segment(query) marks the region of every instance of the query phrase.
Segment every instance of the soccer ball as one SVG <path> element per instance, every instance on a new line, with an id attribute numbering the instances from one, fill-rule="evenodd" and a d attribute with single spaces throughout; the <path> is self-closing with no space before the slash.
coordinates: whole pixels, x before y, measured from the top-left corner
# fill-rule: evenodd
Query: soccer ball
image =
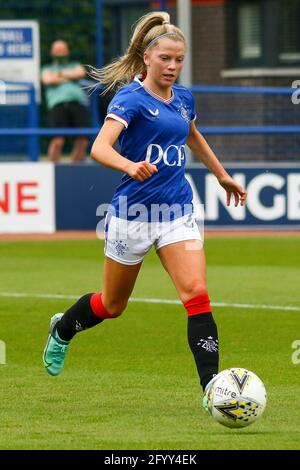
<path id="1" fill-rule="evenodd" d="M 214 378 L 206 393 L 208 409 L 214 419 L 221 424 L 231 428 L 236 428 L 245 427 L 251 424 L 261 416 L 266 406 L 267 396 L 263 382 L 254 373 L 249 370 L 241 368 L 231 368 L 222 371 Z"/>

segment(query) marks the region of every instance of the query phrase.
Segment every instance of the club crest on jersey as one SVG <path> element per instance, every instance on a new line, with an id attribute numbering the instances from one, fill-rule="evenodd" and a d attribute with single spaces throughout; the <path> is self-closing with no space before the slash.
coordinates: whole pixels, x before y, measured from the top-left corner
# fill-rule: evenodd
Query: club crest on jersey
<path id="1" fill-rule="evenodd" d="M 181 104 L 178 110 L 179 110 L 180 113 L 182 118 L 183 118 L 186 123 L 189 123 L 190 119 L 189 120 L 187 109 L 183 106 L 185 105 Z"/>

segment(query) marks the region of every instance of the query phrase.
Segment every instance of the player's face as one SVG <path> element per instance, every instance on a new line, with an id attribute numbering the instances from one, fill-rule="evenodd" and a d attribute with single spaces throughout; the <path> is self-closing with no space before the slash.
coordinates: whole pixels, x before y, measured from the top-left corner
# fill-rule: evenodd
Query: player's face
<path id="1" fill-rule="evenodd" d="M 159 40 L 157 45 L 147 52 L 145 53 L 144 60 L 147 66 L 147 78 L 154 82 L 157 87 L 162 88 L 166 88 L 171 87 L 176 80 L 182 70 L 185 52 L 185 46 L 183 42 L 174 40 L 167 38 L 163 38 Z"/>

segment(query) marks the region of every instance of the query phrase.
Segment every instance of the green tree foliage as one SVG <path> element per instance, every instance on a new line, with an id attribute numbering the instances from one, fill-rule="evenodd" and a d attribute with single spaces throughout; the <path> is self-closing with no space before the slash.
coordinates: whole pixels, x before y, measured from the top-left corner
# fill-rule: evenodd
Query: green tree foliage
<path id="1" fill-rule="evenodd" d="M 95 4 L 94 0 L 20 0 L 6 0 L 0 4 L 0 18 L 3 20 L 17 20 L 25 19 L 38 21 L 40 25 L 40 34 L 41 64 L 49 63 L 49 51 L 51 43 L 56 39 L 62 39 L 67 41 L 70 45 L 71 55 L 73 59 L 78 60 L 84 64 L 90 64 L 95 65 L 96 59 L 96 46 L 95 37 L 96 25 Z"/>

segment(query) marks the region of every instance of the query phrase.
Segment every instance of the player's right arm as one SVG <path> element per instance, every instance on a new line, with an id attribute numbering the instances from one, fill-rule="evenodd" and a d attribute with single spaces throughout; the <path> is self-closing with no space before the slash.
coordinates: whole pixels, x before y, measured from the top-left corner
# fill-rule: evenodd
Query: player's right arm
<path id="1" fill-rule="evenodd" d="M 139 162 L 133 162 L 124 157 L 113 148 L 113 147 L 119 136 L 124 129 L 124 125 L 120 122 L 109 117 L 105 122 L 93 144 L 91 151 L 91 157 L 96 161 L 107 167 L 126 173 L 134 179 L 136 179 L 142 182 L 152 176 L 152 174 L 158 171 L 156 166 L 145 161 Z"/>

